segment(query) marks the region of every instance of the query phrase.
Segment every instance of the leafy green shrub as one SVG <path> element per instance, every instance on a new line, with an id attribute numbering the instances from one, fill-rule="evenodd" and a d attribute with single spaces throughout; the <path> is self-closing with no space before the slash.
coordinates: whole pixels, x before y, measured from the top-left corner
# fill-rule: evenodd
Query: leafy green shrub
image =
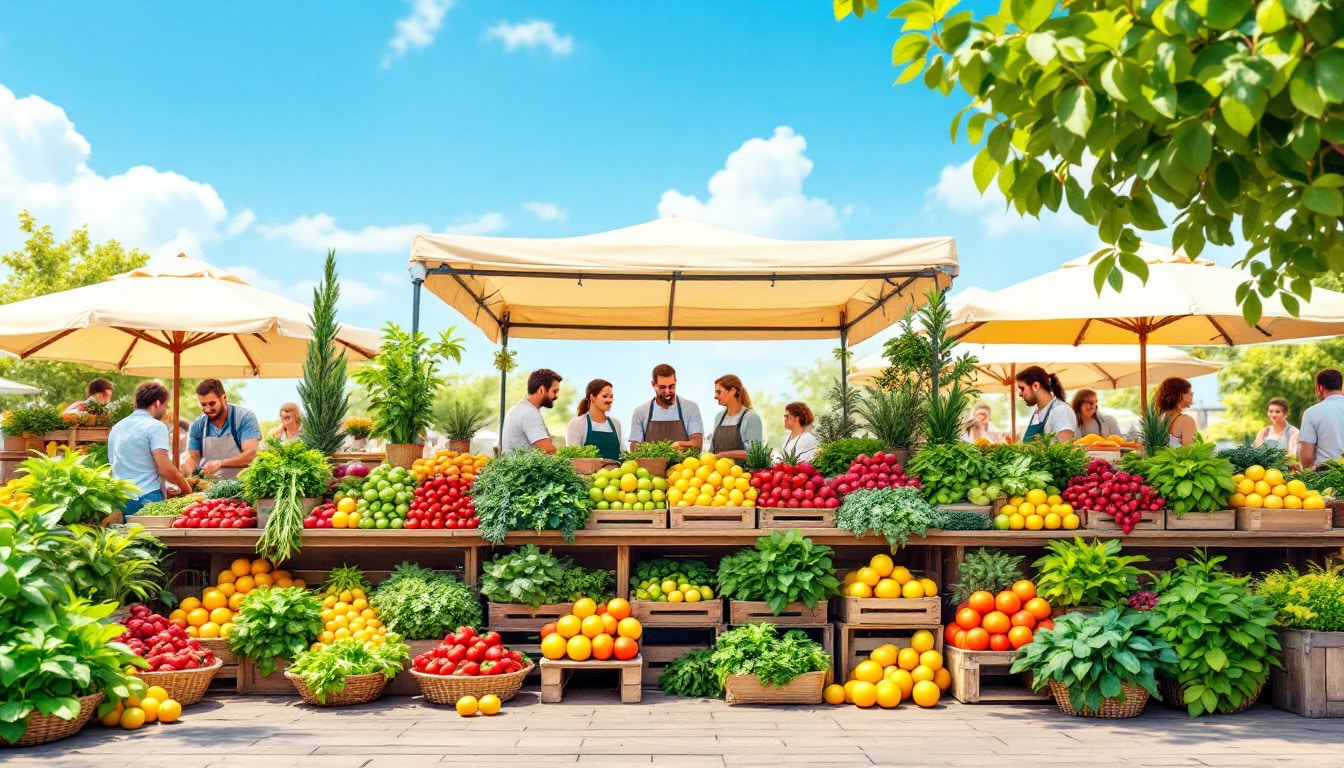
<path id="1" fill-rule="evenodd" d="M 62 451 L 55 457 L 35 456 L 22 462 L 21 467 L 33 481 L 27 490 L 34 504 L 53 504 L 63 509 L 62 522 L 69 524 L 79 523 L 98 524 L 109 515 L 122 509 L 131 496 L 140 494 L 134 483 L 112 477 L 110 467 L 103 465 L 95 465 L 85 456 L 73 451 Z"/>
<path id="2" fill-rule="evenodd" d="M 754 623 L 720 634 L 710 658 L 720 687 L 729 675 L 755 675 L 763 685 L 785 686 L 800 674 L 817 671 L 825 671 L 831 668 L 831 658 L 821 645 L 811 640 L 801 630 L 789 630 L 781 638 L 775 625 L 766 623 Z"/>
<path id="3" fill-rule="evenodd" d="M 856 410 L 863 424 L 877 441 L 881 442 L 884 448 L 911 449 L 919 432 L 920 426 L 924 416 L 923 399 L 920 393 L 909 388 L 901 387 L 888 390 L 872 387 L 866 387 L 860 399 Z"/>
<path id="4" fill-rule="evenodd" d="M 440 361 L 450 359 L 460 363 L 463 347 L 460 339 L 451 337 L 456 328 L 450 327 L 442 331 L 437 341 L 431 341 L 427 335 L 419 332 L 413 334 L 390 322 L 384 326 L 382 349 L 373 360 L 355 369 L 351 377 L 368 393 L 370 410 L 375 422 L 373 434 L 384 438 L 391 444 L 412 444 L 430 426 L 435 395 L 440 385 L 438 373 Z"/>
<path id="5" fill-rule="evenodd" d="M 301 587 L 271 588 L 252 591 L 242 602 L 238 614 L 234 620 L 234 628 L 229 637 L 230 647 L 235 654 L 249 658 L 256 662 L 262 675 L 269 676 L 274 669 L 276 659 L 292 660 L 312 644 L 323 629 L 321 597 Z"/>
<path id="6" fill-rule="evenodd" d="M 1225 508 L 1235 488 L 1232 465 L 1228 460 L 1214 456 L 1215 446 L 1211 443 L 1196 442 L 1186 446 L 1168 448 L 1145 460 L 1145 482 L 1164 498 L 1168 507 L 1178 518 L 1190 512 L 1214 512 Z"/>
<path id="7" fill-rule="evenodd" d="M 364 642 L 350 638 L 341 639 L 313 650 L 299 652 L 287 670 L 301 679 L 319 702 L 325 702 L 328 694 L 343 691 L 348 676 L 382 673 L 390 680 L 403 669 L 410 656 L 409 647 L 394 634 L 389 634 L 382 644 L 368 649 Z"/>
<path id="8" fill-rule="evenodd" d="M 379 610 L 379 617 L 389 630 L 409 640 L 439 639 L 460 626 L 470 626 L 478 629 L 483 626 L 481 606 L 475 591 L 446 572 L 432 570 L 404 562 L 395 568 L 391 575 L 374 590 L 370 600 Z"/>
<path id="9" fill-rule="evenodd" d="M 1255 446 L 1249 441 L 1238 446 L 1216 452 L 1216 457 L 1229 460 L 1235 474 L 1242 474 L 1250 466 L 1258 465 L 1267 469 L 1272 468 L 1278 469 L 1282 472 L 1287 472 L 1290 468 L 1287 451 L 1283 448 L 1269 445 Z"/>
<path id="10" fill-rule="evenodd" d="M 721 594 L 737 600 L 764 601 L 775 615 L 779 615 L 792 603 L 801 601 L 810 609 L 831 596 L 839 593 L 839 586 L 832 563 L 832 550 L 829 546 L 815 544 L 794 528 L 758 538 L 755 546 L 722 559 L 717 573 Z"/>
<path id="11" fill-rule="evenodd" d="M 959 581 L 951 586 L 953 604 L 958 604 L 968 599 L 973 592 L 982 590 L 995 594 L 1009 588 L 1023 576 L 1019 566 L 1025 556 L 1011 556 L 1001 550 L 985 548 L 981 548 L 967 553 L 959 567 Z"/>
<path id="12" fill-rule="evenodd" d="M 824 476 L 829 478 L 846 472 L 855 459 L 860 455 L 870 455 L 883 451 L 888 447 L 881 440 L 868 438 L 850 438 L 821 445 L 812 462 L 813 467 Z"/>
<path id="13" fill-rule="evenodd" d="M 588 597 L 600 603 L 611 596 L 614 583 L 614 572 L 603 570 L 589 571 L 577 566 L 568 557 L 557 557 L 552 551 L 539 549 L 536 545 L 528 544 L 510 553 L 503 554 L 483 564 L 480 591 L 491 602 L 510 604 L 521 604 L 533 607 L 576 600 L 581 597 Z"/>
<path id="14" fill-rule="evenodd" d="M 510 530 L 559 530 L 566 542 L 572 542 L 576 531 L 587 523 L 592 505 L 586 483 L 570 462 L 536 450 L 521 450 L 506 453 L 488 462 L 475 482 L 472 493 L 475 508 L 481 523 L 479 527 L 482 538 L 493 544 L 501 544 Z"/>
<path id="15" fill-rule="evenodd" d="M 1314 470 L 1305 470 L 1293 474 L 1290 478 L 1301 480 L 1309 490 L 1315 490 L 1325 495 L 1337 498 L 1344 494 L 1344 461 L 1336 459 L 1324 463 Z"/>
<path id="16" fill-rule="evenodd" d="M 53 406 L 34 405 L 6 411 L 0 419 L 5 435 L 20 437 L 40 437 L 50 433 L 60 431 L 66 428 L 61 411 Z"/>
<path id="17" fill-rule="evenodd" d="M 693 698 L 716 698 L 722 696 L 723 690 L 722 685 L 715 671 L 715 666 L 712 659 L 713 649 L 700 649 L 690 651 L 669 663 L 658 678 L 658 684 L 666 695 Z"/>
<path id="18" fill-rule="evenodd" d="M 1269 573 L 1256 586 L 1257 593 L 1266 598 L 1270 605 L 1278 611 L 1278 621 L 1281 626 L 1298 629 L 1334 632 L 1344 631 L 1344 564 L 1326 568 L 1313 563 L 1306 574 L 1291 567 Z"/>
<path id="19" fill-rule="evenodd" d="M 166 554 L 164 546 L 141 526 L 96 527 L 72 524 L 69 538 L 63 540 L 63 558 L 67 578 L 78 595 L 99 601 L 110 601 L 120 604 L 135 601 L 162 600 L 167 591 L 162 588 L 164 573 L 160 565 Z"/>
<path id="20" fill-rule="evenodd" d="M 923 497 L 918 489 L 909 487 L 891 488 L 855 491 L 846 495 L 835 515 L 835 527 L 854 533 L 859 539 L 870 531 L 884 535 L 893 550 L 906 545 L 911 535 L 924 536 L 929 528 L 937 527 L 940 517 L 939 512 Z"/>
<path id="21" fill-rule="evenodd" d="M 970 486 L 992 481 L 996 478 L 995 468 L 975 446 L 962 442 L 927 446 L 912 457 L 906 468 L 909 473 L 919 477 L 924 496 L 931 501 L 942 504 L 954 503 L 963 498 Z"/>
<path id="22" fill-rule="evenodd" d="M 1037 439 L 1020 446 L 1021 452 L 1031 458 L 1031 468 L 1050 474 L 1052 486 L 1061 489 L 1065 488 L 1073 477 L 1084 475 L 1088 463 L 1085 449 L 1071 443 L 1061 443 L 1055 440 Z"/>
<path id="23" fill-rule="evenodd" d="M 1075 537 L 1075 541 L 1055 540 L 1046 543 L 1047 553 L 1032 564 L 1039 574 L 1036 583 L 1038 594 L 1056 607 L 1097 606 L 1108 608 L 1123 604 L 1133 592 L 1137 591 L 1139 577 L 1146 574 L 1133 564 L 1147 562 L 1149 558 L 1139 555 L 1121 557 L 1121 543 L 1115 539 L 1085 543 L 1081 537 Z"/>

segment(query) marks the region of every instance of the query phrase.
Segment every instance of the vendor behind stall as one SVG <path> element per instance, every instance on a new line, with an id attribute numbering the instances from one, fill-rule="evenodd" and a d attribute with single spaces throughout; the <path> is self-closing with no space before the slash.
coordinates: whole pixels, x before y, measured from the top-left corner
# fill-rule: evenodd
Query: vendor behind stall
<path id="1" fill-rule="evenodd" d="M 672 441 L 674 447 L 680 449 L 691 447 L 700 450 L 703 444 L 703 422 L 697 403 L 676 396 L 676 373 L 672 366 L 660 363 L 652 370 L 652 384 L 656 397 L 647 404 L 638 406 L 632 416 L 630 424 L 630 446 L 632 450 L 646 442 Z"/>
<path id="2" fill-rule="evenodd" d="M 199 469 L 207 476 L 218 475 L 225 478 L 233 478 L 255 458 L 261 438 L 261 433 L 256 415 L 247 409 L 229 404 L 222 384 L 219 379 L 204 379 L 195 389 L 203 414 L 190 426 L 187 457 L 182 467 L 183 474 L 192 475 Z"/>
<path id="3" fill-rule="evenodd" d="M 612 461 L 619 460 L 621 449 L 621 425 L 609 414 L 614 399 L 612 384 L 604 379 L 593 379 L 586 387 L 584 400 L 579 404 L 576 418 L 569 423 L 566 433 L 566 444 L 572 446 L 589 445 L 597 448 L 601 458 Z"/>
<path id="4" fill-rule="evenodd" d="M 87 411 L 89 403 L 95 402 L 103 406 L 107 406 L 113 398 L 114 388 L 111 382 L 103 378 L 96 378 L 87 385 L 85 400 L 73 402 L 66 407 L 64 414 L 79 414 Z"/>
<path id="5" fill-rule="evenodd" d="M 751 400 L 740 378 L 735 375 L 725 375 L 715 381 L 714 395 L 716 400 L 724 409 L 717 417 L 711 440 L 711 450 L 716 456 L 745 460 L 748 446 L 755 442 L 763 442 L 763 425 L 760 416 L 751 409 Z"/>

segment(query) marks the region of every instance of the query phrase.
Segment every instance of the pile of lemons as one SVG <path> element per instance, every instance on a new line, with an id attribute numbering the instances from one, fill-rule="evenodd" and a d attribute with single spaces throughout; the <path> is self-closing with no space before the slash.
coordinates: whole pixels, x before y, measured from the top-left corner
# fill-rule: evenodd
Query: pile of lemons
<path id="1" fill-rule="evenodd" d="M 1011 530 L 1073 530 L 1080 527 L 1081 520 L 1072 506 L 1064 501 L 1055 489 L 1038 489 L 1027 490 L 1025 495 L 1011 497 L 996 517 L 995 523 L 997 528 Z"/>
<path id="2" fill-rule="evenodd" d="M 934 707 L 951 684 L 951 673 L 945 668 L 942 654 L 935 649 L 936 637 L 927 630 L 918 630 L 911 636 L 909 647 L 899 648 L 893 644 L 885 644 L 873 650 L 867 659 L 857 664 L 844 685 L 832 684 L 823 691 L 823 699 L 831 705 L 852 704 L 861 708 L 877 707 L 888 709 L 897 707 L 902 701 L 909 700 L 924 708 Z"/>
<path id="3" fill-rule="evenodd" d="M 869 598 L 904 598 L 913 599 L 937 596 L 939 587 L 934 580 L 927 578 L 917 578 L 904 566 L 897 566 L 889 555 L 880 553 L 872 557 L 868 565 L 851 572 L 844 577 L 843 594 L 848 597 Z"/>
<path id="4" fill-rule="evenodd" d="M 1275 509 L 1299 509 L 1316 510 L 1325 508 L 1325 501 L 1320 491 L 1308 490 L 1301 480 L 1286 480 L 1279 469 L 1267 469 L 1259 465 L 1252 465 L 1242 474 L 1233 475 L 1236 490 L 1229 502 L 1232 507 L 1241 507 Z"/>
<path id="5" fill-rule="evenodd" d="M 689 457 L 669 469 L 667 475 L 668 488 L 667 499 L 669 504 L 680 507 L 699 506 L 726 507 L 754 507 L 758 492 L 750 485 L 751 476 L 731 459 L 718 457 L 707 452 L 698 457 Z"/>

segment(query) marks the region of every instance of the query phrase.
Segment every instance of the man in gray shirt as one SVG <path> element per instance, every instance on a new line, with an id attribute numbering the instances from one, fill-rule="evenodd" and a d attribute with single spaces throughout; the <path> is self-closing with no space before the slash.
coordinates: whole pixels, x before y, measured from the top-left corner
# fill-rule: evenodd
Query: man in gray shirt
<path id="1" fill-rule="evenodd" d="M 1316 374 L 1315 391 L 1319 402 L 1304 410 L 1299 436 L 1300 459 L 1303 467 L 1311 468 L 1344 455 L 1344 391 L 1344 378 L 1339 370 L 1325 369 Z"/>
<path id="2" fill-rule="evenodd" d="M 530 374 L 528 381 L 528 396 L 518 402 L 506 415 L 501 446 L 501 453 L 519 449 L 535 448 L 553 454 L 556 449 L 541 413 L 541 408 L 552 408 L 558 396 L 559 388 L 562 377 L 554 371 L 547 369 L 538 369 Z"/>

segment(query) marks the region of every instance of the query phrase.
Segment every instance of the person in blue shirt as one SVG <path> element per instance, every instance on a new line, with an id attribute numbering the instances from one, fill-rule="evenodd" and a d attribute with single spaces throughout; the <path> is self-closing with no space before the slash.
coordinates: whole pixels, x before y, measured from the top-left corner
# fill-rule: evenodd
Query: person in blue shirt
<path id="1" fill-rule="evenodd" d="M 234 478 L 255 458 L 261 439 L 261 433 L 256 415 L 248 409 L 228 404 L 222 383 L 217 379 L 204 379 L 195 390 L 203 413 L 189 428 L 187 459 L 182 467 L 183 474 L 190 475 L 199 469 L 207 476 L 217 475 L 224 478 Z"/>
<path id="2" fill-rule="evenodd" d="M 140 384 L 135 393 L 135 411 L 111 428 L 108 440 L 108 453 L 113 477 L 134 482 L 139 494 L 127 503 L 122 513 L 132 515 L 148 502 L 161 501 L 168 495 L 177 495 L 188 487 L 188 482 L 169 457 L 170 445 L 168 430 L 162 419 L 168 408 L 168 391 L 160 382 L 153 381 Z"/>

